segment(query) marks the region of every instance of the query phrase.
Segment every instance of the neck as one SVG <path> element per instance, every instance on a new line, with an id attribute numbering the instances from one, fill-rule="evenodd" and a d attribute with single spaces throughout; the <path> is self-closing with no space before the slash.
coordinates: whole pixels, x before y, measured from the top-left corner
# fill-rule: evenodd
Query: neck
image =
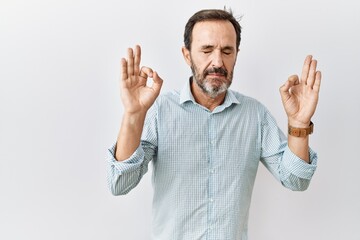
<path id="1" fill-rule="evenodd" d="M 215 108 L 223 103 L 226 95 L 226 92 L 220 94 L 214 98 L 205 93 L 194 81 L 191 81 L 191 91 L 194 97 L 195 101 L 199 104 L 203 106 L 211 111 L 213 111 Z"/>

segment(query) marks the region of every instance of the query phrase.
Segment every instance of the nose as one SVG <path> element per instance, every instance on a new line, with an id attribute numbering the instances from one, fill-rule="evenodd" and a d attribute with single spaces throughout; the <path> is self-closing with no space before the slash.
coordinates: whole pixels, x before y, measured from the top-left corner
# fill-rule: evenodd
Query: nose
<path id="1" fill-rule="evenodd" d="M 215 67 L 219 68 L 223 66 L 223 60 L 222 55 L 220 51 L 215 51 L 213 52 L 212 61 L 212 66 Z"/>

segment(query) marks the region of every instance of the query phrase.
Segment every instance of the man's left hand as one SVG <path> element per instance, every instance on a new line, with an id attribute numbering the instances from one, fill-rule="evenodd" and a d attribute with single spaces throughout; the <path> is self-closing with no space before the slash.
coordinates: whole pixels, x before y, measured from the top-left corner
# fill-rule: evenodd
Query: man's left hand
<path id="1" fill-rule="evenodd" d="M 290 76 L 283 86 L 280 87 L 280 92 L 282 100 L 286 113 L 288 117 L 289 125 L 295 127 L 304 128 L 309 126 L 312 117 L 315 111 L 318 101 L 321 79 L 321 72 L 316 70 L 317 66 L 317 60 L 313 59 L 311 55 L 308 55 L 305 60 L 300 80 L 297 75 Z"/>

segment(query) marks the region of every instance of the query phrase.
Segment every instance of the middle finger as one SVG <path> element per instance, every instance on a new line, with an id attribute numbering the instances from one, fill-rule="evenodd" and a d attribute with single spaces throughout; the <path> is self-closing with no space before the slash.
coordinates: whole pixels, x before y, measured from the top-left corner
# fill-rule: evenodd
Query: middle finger
<path id="1" fill-rule="evenodd" d="M 315 79 L 316 70 L 317 66 L 317 60 L 312 60 L 310 66 L 309 74 L 307 80 L 307 86 L 308 84 L 311 88 L 313 86 Z"/>
<path id="2" fill-rule="evenodd" d="M 132 48 L 128 48 L 128 59 L 127 63 L 128 61 L 127 68 L 128 75 L 129 77 L 133 75 L 134 75 L 134 57 L 133 50 Z"/>
<path id="3" fill-rule="evenodd" d="M 308 77 L 310 65 L 311 64 L 312 56 L 310 55 L 308 55 L 305 60 L 304 63 L 301 75 L 300 82 L 301 82 L 305 84 L 306 84 L 307 79 Z"/>

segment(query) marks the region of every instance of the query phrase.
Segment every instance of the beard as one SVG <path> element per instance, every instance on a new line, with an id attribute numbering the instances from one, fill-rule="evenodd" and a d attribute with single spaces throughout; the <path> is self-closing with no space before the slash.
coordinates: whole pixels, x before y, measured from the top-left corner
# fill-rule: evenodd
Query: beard
<path id="1" fill-rule="evenodd" d="M 211 98 L 215 98 L 221 94 L 227 91 L 227 90 L 230 86 L 232 82 L 233 74 L 233 70 L 229 73 L 226 69 L 222 68 L 218 68 L 214 67 L 206 69 L 202 72 L 201 73 L 199 69 L 192 61 L 191 68 L 193 75 L 193 77 L 196 83 L 200 88 L 203 92 Z M 206 79 L 207 75 L 211 74 L 215 73 L 223 75 L 225 79 L 217 77 L 207 78 Z"/>

